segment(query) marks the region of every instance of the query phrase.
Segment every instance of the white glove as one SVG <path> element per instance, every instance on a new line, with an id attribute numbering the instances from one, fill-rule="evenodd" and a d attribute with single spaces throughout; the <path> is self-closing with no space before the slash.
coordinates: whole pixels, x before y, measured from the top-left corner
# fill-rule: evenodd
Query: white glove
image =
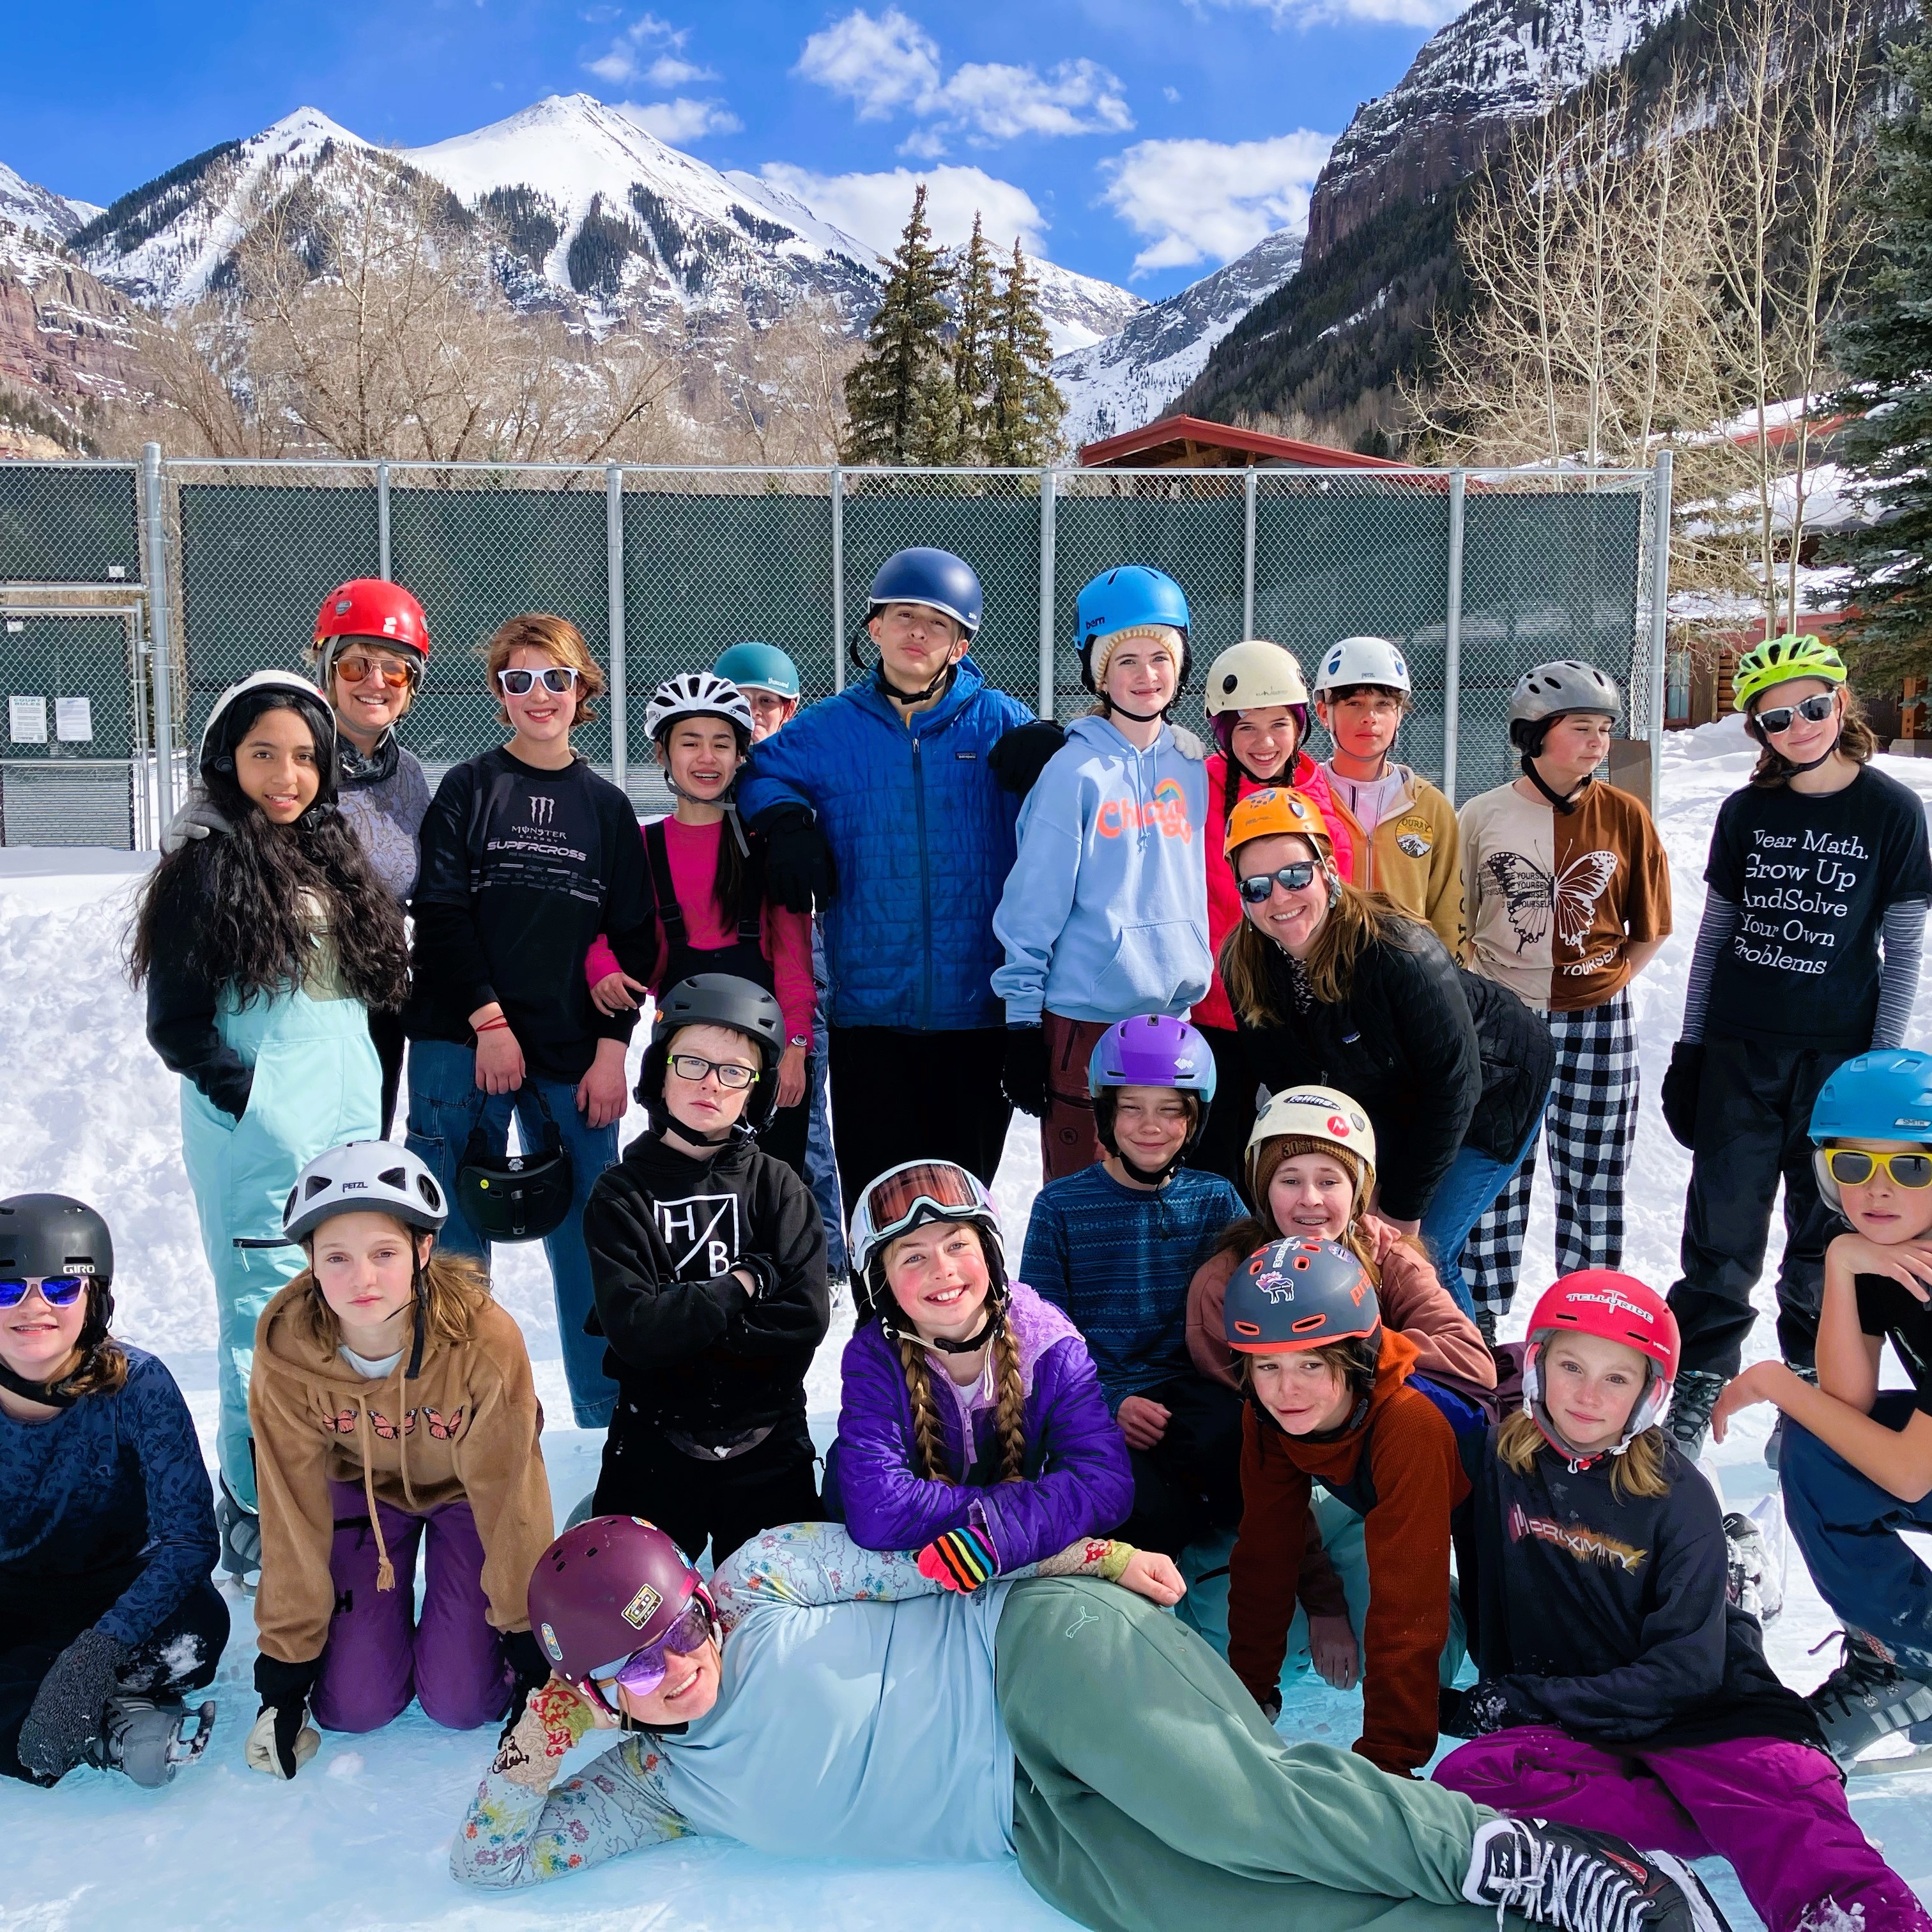
<path id="1" fill-rule="evenodd" d="M 319 1732 L 305 1722 L 302 1722 L 292 1744 L 292 1767 L 288 1766 L 278 1747 L 276 1726 L 278 1713 L 275 1706 L 263 1706 L 249 1733 L 244 1749 L 248 1768 L 283 1780 L 290 1778 L 316 1754 L 320 1742 Z"/>

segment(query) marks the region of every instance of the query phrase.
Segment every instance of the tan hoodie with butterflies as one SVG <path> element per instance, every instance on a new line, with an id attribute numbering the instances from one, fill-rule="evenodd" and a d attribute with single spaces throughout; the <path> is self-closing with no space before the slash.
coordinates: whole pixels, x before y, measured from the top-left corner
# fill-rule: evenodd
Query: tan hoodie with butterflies
<path id="1" fill-rule="evenodd" d="M 296 1316 L 301 1299 L 316 1292 L 305 1272 L 276 1294 L 258 1322 L 249 1393 L 262 1539 L 261 1576 L 255 1607 L 260 1649 L 281 1662 L 308 1663 L 322 1654 L 335 1599 L 329 1556 L 340 1511 L 331 1482 L 356 1486 L 380 1550 L 378 1588 L 412 1590 L 412 1577 L 397 1576 L 376 1515 L 376 1503 L 418 1516 L 454 1502 L 469 1504 L 484 1555 L 481 1578 L 491 1624 L 504 1633 L 527 1629 L 526 1586 L 537 1559 L 554 1537 L 553 1506 L 539 1441 L 543 1420 L 522 1335 L 512 1317 L 492 1300 L 477 1309 L 470 1340 L 459 1344 L 429 1330 L 412 1376 L 410 1349 L 390 1374 L 371 1380 L 307 1336 Z"/>

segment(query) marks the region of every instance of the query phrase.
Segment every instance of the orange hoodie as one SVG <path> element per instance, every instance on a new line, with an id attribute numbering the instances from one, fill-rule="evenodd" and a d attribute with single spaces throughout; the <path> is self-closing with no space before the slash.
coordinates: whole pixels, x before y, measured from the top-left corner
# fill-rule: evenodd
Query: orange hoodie
<path id="1" fill-rule="evenodd" d="M 1353 1749 L 1384 1771 L 1407 1775 L 1426 1763 L 1436 1747 L 1438 1662 L 1450 1630 L 1450 1512 L 1470 1491 L 1450 1425 L 1429 1397 L 1404 1386 L 1416 1362 L 1414 1344 L 1384 1327 L 1376 1378 L 1362 1419 L 1324 1438 L 1289 1436 L 1250 1398 L 1244 1416 L 1243 1516 L 1231 1562 L 1228 1663 L 1258 1702 L 1275 1696 L 1294 1611 L 1313 1480 L 1363 1508 L 1371 1593 L 1364 1633 L 1363 1732 Z"/>
<path id="2" fill-rule="evenodd" d="M 554 1533 L 552 1502 L 539 1440 L 543 1420 L 522 1335 L 513 1317 L 493 1300 L 477 1309 L 470 1341 L 458 1345 L 430 1331 L 415 1379 L 407 1379 L 408 1354 L 388 1377 L 368 1380 L 336 1354 L 307 1340 L 292 1317 L 296 1304 L 313 1291 L 304 1273 L 274 1295 L 258 1322 L 249 1392 L 262 1537 L 262 1567 L 255 1608 L 260 1649 L 281 1662 L 306 1663 L 321 1655 L 335 1600 L 329 1564 L 334 1527 L 331 1480 L 362 1487 L 380 1553 L 378 1588 L 412 1588 L 412 1580 L 397 1578 L 376 1520 L 376 1502 L 417 1515 L 455 1500 L 470 1503 L 484 1556 L 481 1580 L 490 1624 L 504 1633 L 526 1629 L 528 1579 Z"/>

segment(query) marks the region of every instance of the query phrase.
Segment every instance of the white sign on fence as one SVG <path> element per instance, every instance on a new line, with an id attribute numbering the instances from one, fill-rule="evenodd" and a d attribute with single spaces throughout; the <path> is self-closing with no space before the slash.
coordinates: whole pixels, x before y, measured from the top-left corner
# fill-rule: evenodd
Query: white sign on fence
<path id="1" fill-rule="evenodd" d="M 87 696 L 56 698 L 56 726 L 58 739 L 62 742 L 92 742 L 94 734 L 91 716 L 91 699 Z"/>
<path id="2" fill-rule="evenodd" d="M 44 696 L 11 694 L 8 700 L 10 737 L 14 743 L 45 743 L 47 740 L 47 706 Z"/>

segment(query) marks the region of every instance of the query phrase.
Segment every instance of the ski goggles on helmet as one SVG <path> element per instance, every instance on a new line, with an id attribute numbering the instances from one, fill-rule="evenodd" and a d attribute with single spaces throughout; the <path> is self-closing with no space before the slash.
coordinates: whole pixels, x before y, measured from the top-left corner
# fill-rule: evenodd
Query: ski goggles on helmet
<path id="1" fill-rule="evenodd" d="M 1895 1186 L 1907 1191 L 1920 1191 L 1932 1185 L 1932 1154 L 1921 1153 L 1876 1153 L 1860 1149 L 1834 1148 L 1822 1150 L 1822 1162 L 1832 1180 L 1842 1185 L 1862 1185 L 1870 1181 L 1881 1171 Z M 0 1306 L 7 1305 L 3 1300 L 5 1284 L 0 1284 Z"/>
<path id="2" fill-rule="evenodd" d="M 1795 705 L 1786 705 L 1766 709 L 1754 714 L 1755 721 L 1764 732 L 1770 735 L 1781 735 L 1791 728 L 1795 716 L 1812 723 L 1821 723 L 1831 716 L 1837 700 L 1835 690 L 1816 694 Z"/>
<path id="3" fill-rule="evenodd" d="M 655 1693 L 668 1676 L 670 1654 L 688 1655 L 700 1649 L 710 1634 L 710 1612 L 703 1595 L 694 1592 L 685 1609 L 662 1637 L 626 1657 L 592 1670 L 588 1676 L 601 1694 L 621 1689 L 642 1699 Z"/>
<path id="4" fill-rule="evenodd" d="M 75 1304 L 88 1286 L 89 1277 L 78 1276 L 59 1276 L 37 1278 L 43 1298 L 51 1307 L 65 1308 Z M 36 1278 L 0 1280 L 0 1310 L 9 1310 L 22 1305 Z"/>
<path id="5" fill-rule="evenodd" d="M 1313 861 L 1297 861 L 1281 867 L 1272 873 L 1259 873 L 1240 878 L 1238 889 L 1244 902 L 1258 906 L 1268 900 L 1277 884 L 1285 890 L 1292 892 L 1305 889 L 1312 883 L 1321 868 Z"/>
<path id="6" fill-rule="evenodd" d="M 992 1201 L 975 1176 L 950 1161 L 908 1162 L 877 1177 L 862 1192 L 852 1215 L 848 1248 L 855 1267 L 861 1272 L 888 1244 L 917 1226 L 935 1220 L 976 1222 L 998 1229 Z"/>
<path id="7" fill-rule="evenodd" d="M 496 674 L 503 692 L 514 696 L 527 695 L 540 678 L 544 689 L 553 694 L 561 694 L 572 689 L 580 674 L 574 666 L 552 665 L 539 670 L 524 668 L 502 669 Z"/>

